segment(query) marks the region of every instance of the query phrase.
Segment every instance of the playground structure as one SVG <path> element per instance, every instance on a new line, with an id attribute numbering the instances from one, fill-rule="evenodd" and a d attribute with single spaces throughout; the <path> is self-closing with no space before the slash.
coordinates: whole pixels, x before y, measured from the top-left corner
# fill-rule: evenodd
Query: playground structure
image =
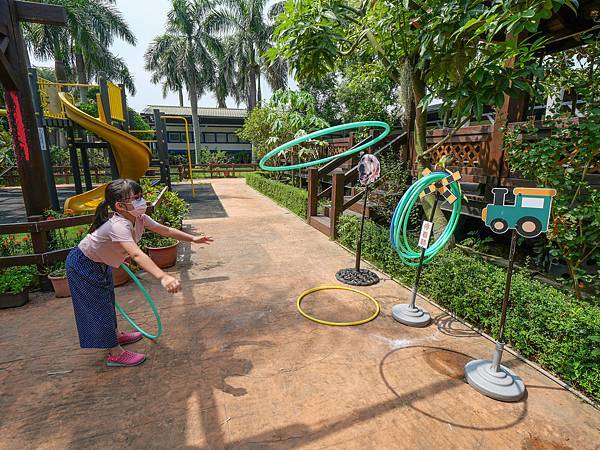
<path id="1" fill-rule="evenodd" d="M 97 97 L 99 118 L 92 117 L 77 108 L 70 90 L 95 86 L 72 83 L 57 83 L 39 78 L 35 69 L 30 68 L 19 21 L 61 26 L 66 24 L 66 11 L 59 6 L 11 0 L 0 0 L 0 82 L 5 92 L 6 108 L 3 112 L 8 118 L 26 212 L 29 218 L 41 215 L 46 209 L 60 210 L 48 144 L 48 128 L 57 128 L 66 130 L 76 194 L 66 201 L 65 208 L 78 212 L 88 212 L 93 210 L 103 197 L 104 185 L 93 187 L 87 150 L 94 148 L 104 149 L 109 157 L 112 178 L 123 177 L 138 179 L 143 178 L 152 164 L 152 150 L 146 143 L 151 143 L 159 166 L 161 182 L 170 188 L 171 184 L 164 123 L 159 112 L 155 110 L 155 130 L 143 130 L 156 133 L 156 138 L 150 142 L 143 142 L 128 132 L 131 128 L 124 88 L 101 78 L 97 86 L 100 92 Z M 85 182 L 84 192 L 79 167 L 80 160 Z M 89 138 L 92 134 L 104 141 L 98 143 Z"/>
<path id="2" fill-rule="evenodd" d="M 131 122 L 128 113 L 124 88 L 101 79 L 99 84 L 59 83 L 37 77 L 36 69 L 29 69 L 35 111 L 38 121 L 42 126 L 38 128 L 38 134 L 44 153 L 47 153 L 49 129 L 65 129 L 71 164 L 71 168 L 76 194 L 65 201 L 64 209 L 79 213 L 92 212 L 103 198 L 105 185 L 93 186 L 88 150 L 93 149 L 100 149 L 107 153 L 110 164 L 110 174 L 113 179 L 119 177 L 129 178 L 138 180 L 142 178 L 158 178 L 161 183 L 170 186 L 171 182 L 168 155 L 164 139 L 137 139 L 133 133 L 160 134 L 155 130 L 135 130 L 130 128 Z M 97 96 L 98 118 L 91 116 L 77 107 L 73 96 L 68 90 L 82 88 L 100 88 Z M 54 178 L 53 166 L 48 157 L 45 167 L 48 190 L 52 209 L 60 210 Z M 159 177 L 146 174 L 151 170 L 152 150 L 148 144 L 152 144 L 158 154 Z M 158 114 L 157 127 L 164 126 L 162 115 Z M 0 115 L 7 115 L 7 110 L 1 110 Z M 98 173 L 95 181 L 98 185 Z M 163 165 L 167 170 L 160 170 Z M 81 168 L 83 172 L 83 181 L 81 175 Z M 93 139 L 94 136 L 102 140 Z"/>
<path id="3" fill-rule="evenodd" d="M 160 167 L 166 166 L 166 170 L 161 170 L 160 182 L 170 186 L 170 174 L 168 156 L 163 140 L 159 140 L 159 133 L 155 130 L 131 130 L 124 88 L 101 79 L 98 85 L 84 85 L 72 83 L 56 83 L 39 78 L 37 85 L 37 92 L 34 98 L 39 98 L 38 114 L 42 116 L 45 125 L 68 129 L 68 144 L 77 195 L 65 200 L 64 209 L 80 213 L 93 211 L 103 198 L 105 184 L 93 187 L 90 178 L 87 150 L 91 148 L 103 148 L 107 153 L 109 158 L 112 178 L 121 177 L 139 180 L 145 176 L 151 164 L 152 152 L 147 144 L 154 143 L 158 151 Z M 75 104 L 73 95 L 67 92 L 68 88 L 83 88 L 98 87 L 100 91 L 97 95 L 98 118 L 93 117 L 78 108 Z M 86 192 L 82 188 L 79 174 L 79 154 L 80 150 L 86 184 Z M 132 134 L 141 132 L 157 134 L 157 139 L 147 140 L 140 140 Z M 82 138 L 75 139 L 75 126 L 84 131 Z M 88 134 L 96 136 L 105 142 L 90 142 Z M 157 127 L 163 126 L 162 120 L 159 116 Z"/>

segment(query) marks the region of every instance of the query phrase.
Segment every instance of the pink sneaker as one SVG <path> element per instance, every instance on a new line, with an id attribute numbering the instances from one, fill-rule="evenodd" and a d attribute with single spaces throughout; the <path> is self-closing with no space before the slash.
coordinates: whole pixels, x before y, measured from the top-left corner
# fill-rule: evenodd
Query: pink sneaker
<path id="1" fill-rule="evenodd" d="M 133 343 L 138 341 L 142 339 L 143 335 L 139 332 L 135 331 L 136 332 L 121 332 L 117 337 L 119 346 L 120 345 L 125 345 Z"/>
<path id="2" fill-rule="evenodd" d="M 107 367 L 120 367 L 137 366 L 145 361 L 145 355 L 140 353 L 131 352 L 131 351 L 124 350 L 119 356 L 109 355 L 107 358 Z"/>

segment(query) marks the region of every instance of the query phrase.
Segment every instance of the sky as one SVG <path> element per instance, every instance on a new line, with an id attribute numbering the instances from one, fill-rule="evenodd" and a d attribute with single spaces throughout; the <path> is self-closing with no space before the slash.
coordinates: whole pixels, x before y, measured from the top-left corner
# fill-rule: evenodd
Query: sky
<path id="1" fill-rule="evenodd" d="M 121 41 L 116 41 L 111 48 L 114 53 L 124 58 L 134 78 L 137 91 L 135 96 L 127 95 L 128 104 L 138 112 L 150 104 L 157 105 L 179 105 L 177 93 L 169 93 L 165 99 L 162 95 L 162 89 L 160 85 L 155 85 L 150 82 L 150 74 L 144 70 L 144 54 L 150 42 L 158 35 L 164 31 L 167 13 L 170 6 L 170 0 L 117 0 L 116 3 L 137 39 L 137 46 L 132 46 Z M 211 93 L 202 97 L 200 101 L 200 106 L 216 106 L 216 101 Z M 263 80 L 261 84 L 264 99 L 268 99 L 272 93 L 267 83 Z M 53 66 L 53 61 L 40 61 L 31 56 L 33 65 Z M 232 99 L 227 99 L 227 107 L 238 107 Z M 189 107 L 189 101 L 184 93 L 184 104 Z M 296 85 L 292 82 L 291 87 Z M 244 107 L 243 103 L 240 107 Z"/>

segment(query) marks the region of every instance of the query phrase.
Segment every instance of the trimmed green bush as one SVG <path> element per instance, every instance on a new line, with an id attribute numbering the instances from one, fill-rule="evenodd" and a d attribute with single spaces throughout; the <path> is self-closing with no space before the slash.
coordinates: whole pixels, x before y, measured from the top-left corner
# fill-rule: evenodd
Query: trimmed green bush
<path id="1" fill-rule="evenodd" d="M 250 173 L 243 175 L 246 179 L 247 184 L 259 192 L 269 197 L 282 206 L 304 219 L 307 217 L 307 210 L 308 194 L 306 190 L 301 189 L 273 180 L 267 178 L 263 175 L 259 173 Z"/>
<path id="2" fill-rule="evenodd" d="M 573 296 L 531 278 L 526 272 L 516 272 L 513 278 L 504 339 L 524 356 L 533 360 L 596 400 L 600 401 L 600 308 L 578 300 Z M 422 272 L 420 291 L 441 305 L 493 335 L 497 336 L 500 318 L 506 271 L 490 264 L 475 256 L 465 254 L 459 249 L 443 250 Z M 393 277 L 409 285 L 414 284 L 415 270 L 403 264 L 391 245 L 389 238 L 389 229 L 367 220 L 365 224 L 362 252 L 362 256 Z M 338 223 L 338 240 L 344 246 L 355 249 L 357 232 L 360 222 L 356 217 L 342 216 Z"/>

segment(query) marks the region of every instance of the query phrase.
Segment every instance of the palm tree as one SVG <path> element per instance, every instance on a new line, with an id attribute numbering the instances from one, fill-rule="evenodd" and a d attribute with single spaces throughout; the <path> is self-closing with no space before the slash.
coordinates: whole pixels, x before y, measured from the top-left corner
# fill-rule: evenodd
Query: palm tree
<path id="1" fill-rule="evenodd" d="M 212 31 L 227 34 L 232 44 L 228 48 L 231 53 L 230 57 L 235 63 L 237 74 L 236 87 L 245 94 L 245 102 L 250 110 L 262 101 L 261 72 L 265 72 L 267 81 L 274 90 L 285 88 L 287 84 L 287 64 L 281 60 L 268 65 L 262 56 L 271 46 L 271 38 L 274 28 L 274 17 L 281 8 L 281 1 L 271 6 L 266 16 L 265 11 L 268 0 L 225 0 L 211 17 L 208 23 Z"/>
<path id="2" fill-rule="evenodd" d="M 193 131 L 196 154 L 200 153 L 200 135 L 198 117 L 198 100 L 205 91 L 215 84 L 216 62 L 214 56 L 220 52 L 220 42 L 206 31 L 204 20 L 208 15 L 211 8 L 211 0 L 172 0 L 172 7 L 168 14 L 167 29 L 165 33 L 155 38 L 145 53 L 145 69 L 153 73 L 152 81 L 156 83 L 163 82 L 163 89 L 180 89 L 183 85 L 188 92 L 191 106 Z"/>
<path id="3" fill-rule="evenodd" d="M 115 38 L 119 38 L 131 44 L 135 44 L 136 40 L 115 4 L 115 0 L 48 0 L 44 2 L 59 5 L 65 8 L 67 19 L 67 27 L 59 27 L 40 24 L 27 24 L 25 33 L 30 48 L 36 56 L 45 59 L 54 59 L 56 75 L 59 81 L 66 81 L 75 71 L 78 83 L 87 84 L 90 78 L 102 73 L 116 81 L 124 83 L 131 93 L 135 92 L 133 80 L 124 61 L 111 53 L 109 49 Z M 81 100 L 85 101 L 87 97 L 87 88 L 81 86 L 80 91 Z"/>

